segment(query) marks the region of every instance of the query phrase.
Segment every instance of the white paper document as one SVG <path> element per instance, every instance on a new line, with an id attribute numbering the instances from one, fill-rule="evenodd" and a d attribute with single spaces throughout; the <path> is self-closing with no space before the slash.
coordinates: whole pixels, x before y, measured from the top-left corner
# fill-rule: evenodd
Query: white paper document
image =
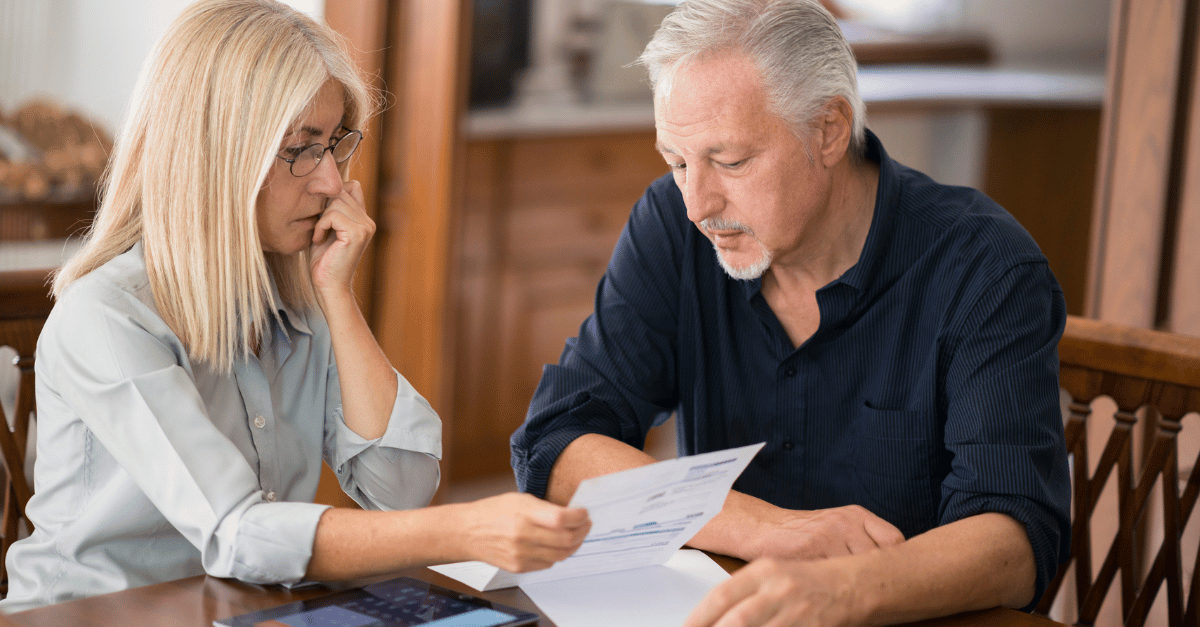
<path id="1" fill-rule="evenodd" d="M 569 505 L 588 509 L 592 527 L 578 552 L 548 569 L 517 575 L 480 562 L 465 562 L 429 567 L 436 571 L 481 591 L 663 564 L 721 510 L 727 495 L 734 482 L 764 443 L 673 459 L 582 481 Z"/>
<path id="2" fill-rule="evenodd" d="M 522 584 L 521 588 L 543 614 L 560 627 L 678 627 L 713 587 L 730 576 L 724 569 L 701 551 L 686 549 L 678 551 L 664 564 L 617 572 L 597 574 L 586 577 Z"/>

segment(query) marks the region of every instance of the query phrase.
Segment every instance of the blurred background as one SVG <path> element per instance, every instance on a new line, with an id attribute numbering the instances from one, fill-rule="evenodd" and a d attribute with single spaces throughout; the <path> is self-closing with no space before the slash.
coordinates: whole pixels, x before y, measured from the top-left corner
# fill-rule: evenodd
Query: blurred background
<path id="1" fill-rule="evenodd" d="M 510 485 L 506 438 L 519 425 L 543 364 L 556 361 L 564 341 L 590 311 L 592 294 L 631 205 L 666 167 L 655 151 L 650 93 L 640 69 L 624 67 L 637 56 L 673 3 L 635 0 L 291 0 L 294 6 L 333 25 L 351 40 L 359 63 L 389 95 L 388 108 L 373 121 L 353 172 L 365 185 L 381 229 L 358 278 L 363 306 L 392 360 L 446 419 L 445 499 Z M 980 187 L 1018 216 L 1043 247 L 1066 290 L 1071 313 L 1083 313 L 1111 13 L 1105 0 L 840 0 L 829 3 L 855 47 L 869 123 L 894 157 L 945 182 Z M 0 274 L 10 298 L 43 299 L 46 272 L 70 254 L 95 205 L 96 185 L 147 53 L 186 0 L 0 0 Z M 650 446 L 671 455 L 669 427 Z"/>
<path id="2" fill-rule="evenodd" d="M 475 498 L 514 487 L 506 441 L 522 420 L 544 364 L 553 362 L 591 309 L 594 290 L 633 202 L 667 168 L 655 150 L 650 94 L 640 70 L 628 68 L 673 3 L 635 0 L 290 0 L 296 8 L 327 21 L 351 41 L 356 61 L 388 95 L 388 107 L 370 122 L 352 167 L 380 229 L 356 276 L 359 300 L 389 359 L 437 409 L 445 425 L 440 502 Z M 1005 206 L 1036 239 L 1064 289 L 1070 314 L 1200 336 L 1200 42 L 1200 0 L 826 0 L 855 50 L 869 124 L 893 157 L 942 181 L 980 188 Z M 185 0 L 0 0 L 0 317 L 48 311 L 46 275 L 73 251 L 96 206 L 96 186 L 145 57 Z M 672 420 L 652 431 L 647 449 L 660 458 L 674 455 Z M 0 365 L 0 403 L 11 416 L 14 374 Z M 331 481 L 324 481 L 319 501 L 349 505 Z"/>
<path id="3" fill-rule="evenodd" d="M 636 57 L 672 3 L 624 0 L 292 0 L 293 6 L 327 21 L 351 41 L 357 62 L 388 95 L 388 107 L 370 123 L 353 166 L 380 228 L 356 278 L 363 308 L 391 361 L 437 408 L 445 423 L 442 502 L 472 498 L 513 487 L 506 440 L 521 421 L 544 364 L 553 362 L 591 309 L 593 292 L 632 204 L 666 168 L 655 151 L 650 93 L 639 70 L 623 67 Z M 1197 3 L 1193 0 L 838 0 L 830 2 L 856 52 L 869 123 L 893 157 L 944 182 L 979 187 L 1010 210 L 1038 241 L 1063 287 L 1071 313 L 1200 335 L 1200 256 L 1193 243 L 1200 228 L 1200 100 L 1197 96 Z M 0 0 L 0 310 L 46 308 L 45 276 L 69 254 L 95 208 L 96 185 L 145 57 L 185 0 Z M 648 447 L 658 456 L 674 455 L 671 422 L 653 432 Z M 323 489 L 320 500 L 345 504 L 336 491 Z"/>

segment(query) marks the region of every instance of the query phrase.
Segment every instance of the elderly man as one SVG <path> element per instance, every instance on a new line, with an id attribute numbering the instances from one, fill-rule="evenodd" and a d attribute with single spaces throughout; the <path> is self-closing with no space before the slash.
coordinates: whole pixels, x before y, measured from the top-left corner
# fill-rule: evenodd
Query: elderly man
<path id="1" fill-rule="evenodd" d="M 597 292 L 595 309 L 555 366 L 547 366 L 524 425 L 512 437 L 513 461 L 521 489 L 565 503 L 582 479 L 654 461 L 642 449 L 648 429 L 674 412 L 681 455 L 766 441 L 717 516 L 691 541 L 692 546 L 752 561 L 696 608 L 689 625 L 840 625 L 897 622 L 992 606 L 1033 607 L 1069 544 L 1069 484 L 1058 399 L 1056 346 L 1066 320 L 1062 292 L 1033 240 L 1008 213 L 976 190 L 945 186 L 895 162 L 865 127 L 853 56 L 834 19 L 814 0 L 684 0 L 665 21 L 641 57 L 654 86 L 657 145 L 672 173 L 654 182 L 635 207 Z"/>

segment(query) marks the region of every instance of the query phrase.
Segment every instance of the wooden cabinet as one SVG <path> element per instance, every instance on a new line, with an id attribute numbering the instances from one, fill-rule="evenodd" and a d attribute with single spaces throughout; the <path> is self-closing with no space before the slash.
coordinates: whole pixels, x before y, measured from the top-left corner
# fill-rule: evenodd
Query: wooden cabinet
<path id="1" fill-rule="evenodd" d="M 455 362 L 454 413 L 444 435 L 450 482 L 509 472 L 509 437 L 523 420 L 545 363 L 556 363 L 567 338 L 575 336 L 582 321 L 592 312 L 594 292 L 632 207 L 651 181 L 667 171 L 655 149 L 652 130 L 619 134 L 487 139 L 467 142 L 465 164 L 465 189 L 456 254 L 457 278 L 453 285 Z"/>
<path id="2" fill-rule="evenodd" d="M 988 110 L 988 128 L 983 191 L 1002 205 L 1026 228 L 1039 245 L 1064 292 L 1068 313 L 1080 316 L 1085 310 L 1088 264 L 1088 235 L 1092 227 L 1092 203 L 1095 186 L 1101 112 L 1099 107 L 1067 107 L 995 106 Z"/>

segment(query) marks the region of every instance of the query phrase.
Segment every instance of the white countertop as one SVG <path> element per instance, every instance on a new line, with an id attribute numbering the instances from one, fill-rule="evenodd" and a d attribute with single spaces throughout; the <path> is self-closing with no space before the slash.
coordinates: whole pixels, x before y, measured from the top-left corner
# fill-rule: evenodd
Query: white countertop
<path id="1" fill-rule="evenodd" d="M 1101 106 L 1105 95 L 1106 79 L 1104 68 L 1060 69 L 1017 67 L 963 67 L 931 66 L 872 66 L 859 70 L 859 90 L 870 111 L 871 106 L 928 106 L 942 108 L 975 108 L 989 106 Z M 602 133 L 651 130 L 654 123 L 651 102 L 640 102 L 583 104 L 571 102 L 520 104 L 505 108 L 473 110 L 465 116 L 463 132 L 468 139 L 584 133 Z"/>
<path id="2" fill-rule="evenodd" d="M 868 106 L 897 103 L 936 103 L 951 106 L 986 106 L 1009 105 L 1044 106 L 1098 106 L 1103 102 L 1106 88 L 1106 77 L 1103 68 L 1087 69 L 1036 69 L 1017 67 L 978 68 L 945 66 L 874 66 L 859 70 L 859 93 Z"/>

